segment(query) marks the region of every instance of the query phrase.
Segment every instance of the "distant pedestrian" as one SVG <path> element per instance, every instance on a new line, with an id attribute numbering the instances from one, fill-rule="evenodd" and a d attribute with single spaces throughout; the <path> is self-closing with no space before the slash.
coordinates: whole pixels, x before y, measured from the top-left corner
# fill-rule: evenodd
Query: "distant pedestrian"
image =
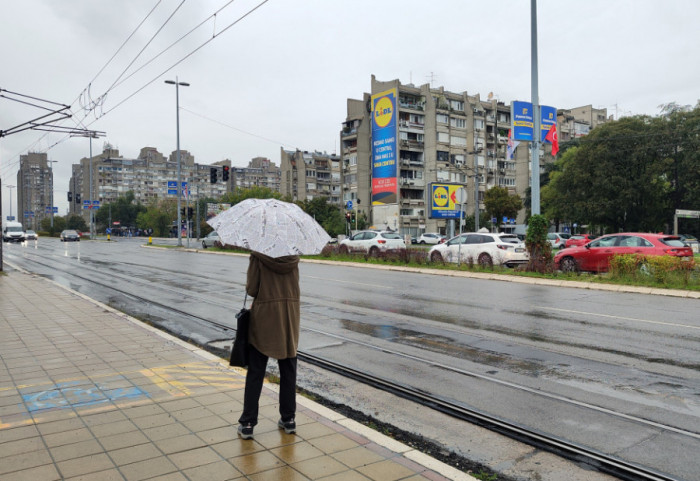
<path id="1" fill-rule="evenodd" d="M 280 373 L 279 408 L 280 418 L 277 426 L 288 434 L 295 433 L 297 353 L 300 327 L 300 289 L 299 285 L 298 256 L 288 256 L 272 258 L 253 251 L 250 256 L 247 278 L 246 293 L 255 299 L 251 307 L 251 316 L 249 332 L 250 356 L 245 386 L 243 411 L 239 419 L 238 433 L 244 439 L 251 439 L 258 420 L 259 404 L 268 358 L 277 359 Z"/>

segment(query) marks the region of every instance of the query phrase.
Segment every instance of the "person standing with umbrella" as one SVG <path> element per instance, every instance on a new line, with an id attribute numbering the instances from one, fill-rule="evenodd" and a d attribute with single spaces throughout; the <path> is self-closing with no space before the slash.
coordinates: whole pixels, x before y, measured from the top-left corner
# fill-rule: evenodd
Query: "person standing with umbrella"
<path id="1" fill-rule="evenodd" d="M 247 199 L 207 221 L 219 234 L 222 243 L 243 247 L 252 251 L 247 272 L 246 293 L 254 298 L 251 311 L 248 339 L 250 348 L 248 369 L 246 379 L 243 411 L 239 419 L 238 434 L 244 439 L 253 439 L 254 426 L 258 423 L 259 402 L 268 361 L 270 357 L 278 360 L 280 375 L 279 414 L 278 427 L 288 434 L 295 433 L 297 355 L 300 327 L 299 255 L 311 255 L 319 253 L 331 238 L 318 223 L 296 205 L 273 199 Z"/>
<path id="2" fill-rule="evenodd" d="M 280 376 L 279 405 L 280 418 L 277 425 L 288 434 L 295 433 L 297 354 L 300 326 L 300 317 L 299 256 L 286 256 L 274 258 L 252 251 L 247 272 L 246 293 L 255 299 L 251 307 L 251 321 L 249 331 L 249 363 L 246 379 L 243 411 L 239 419 L 238 433 L 244 439 L 253 438 L 253 430 L 258 421 L 259 400 L 267 367 L 268 358 L 277 358 Z"/>

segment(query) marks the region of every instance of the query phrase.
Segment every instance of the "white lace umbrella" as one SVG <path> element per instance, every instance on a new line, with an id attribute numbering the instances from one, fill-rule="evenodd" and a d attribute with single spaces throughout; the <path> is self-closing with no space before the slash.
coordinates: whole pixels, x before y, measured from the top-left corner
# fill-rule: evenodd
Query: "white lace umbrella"
<path id="1" fill-rule="evenodd" d="M 273 257 L 279 257 L 289 255 L 318 255 L 331 238 L 320 225 L 297 205 L 273 199 L 246 199 L 207 221 L 219 235 L 222 243 L 241 247 Z"/>

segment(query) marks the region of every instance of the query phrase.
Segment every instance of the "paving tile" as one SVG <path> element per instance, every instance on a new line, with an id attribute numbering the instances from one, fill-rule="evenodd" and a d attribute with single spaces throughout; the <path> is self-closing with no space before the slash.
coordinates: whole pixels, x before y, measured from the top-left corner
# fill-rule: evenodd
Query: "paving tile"
<path id="1" fill-rule="evenodd" d="M 250 454 L 264 450 L 264 449 L 258 442 L 247 440 L 242 440 L 238 437 L 237 439 L 211 445 L 212 449 L 218 452 L 224 458 L 228 459 L 248 454 Z"/>
<path id="2" fill-rule="evenodd" d="M 231 424 L 219 416 L 213 415 L 209 415 L 209 416 L 201 418 L 184 421 L 181 423 L 189 429 L 194 432 L 200 432 L 222 427 L 231 426 Z"/>
<path id="3" fill-rule="evenodd" d="M 20 426 L 9 428 L 0 429 L 0 445 L 5 442 L 21 439 L 24 439 L 40 435 L 38 429 L 33 425 L 29 425 L 27 426 Z"/>
<path id="4" fill-rule="evenodd" d="M 129 420 L 121 420 L 92 426 L 88 429 L 97 437 L 104 437 L 138 430 L 137 426 Z"/>
<path id="5" fill-rule="evenodd" d="M 129 481 L 138 481 L 177 472 L 178 470 L 176 466 L 165 457 L 156 458 L 134 463 L 121 467 L 120 470 L 124 476 Z"/>
<path id="6" fill-rule="evenodd" d="M 347 466 L 353 468 L 370 464 L 383 460 L 384 458 L 364 447 L 360 446 L 349 449 L 331 454 L 333 457 Z"/>
<path id="7" fill-rule="evenodd" d="M 153 441 L 157 441 L 165 439 L 173 438 L 188 434 L 191 434 L 190 430 L 180 424 L 171 424 L 167 425 L 152 428 L 144 429 L 143 432 L 147 437 Z"/>
<path id="8" fill-rule="evenodd" d="M 83 421 L 79 418 L 73 418 L 50 422 L 44 422 L 37 425 L 38 429 L 42 435 L 57 433 L 79 429 L 85 427 Z"/>
<path id="9" fill-rule="evenodd" d="M 99 441 L 108 451 L 146 443 L 150 441 L 144 434 L 139 431 L 131 431 L 131 432 L 97 438 Z"/>
<path id="10" fill-rule="evenodd" d="M 226 425 L 226 426 L 204 431 L 198 432 L 196 433 L 198 437 L 208 444 L 215 444 L 234 439 L 237 439 L 237 425 Z"/>
<path id="11" fill-rule="evenodd" d="M 0 458 L 3 462 L 0 462 L 0 474 L 7 474 L 52 463 L 48 450 L 44 450 L 38 451 L 34 451 L 31 456 L 22 455 L 18 456 L 11 456 L 4 458 Z"/>
<path id="12" fill-rule="evenodd" d="M 221 456 L 215 451 L 207 446 L 203 447 L 170 454 L 168 456 L 171 461 L 181 470 L 213 463 L 221 460 Z"/>
<path id="13" fill-rule="evenodd" d="M 51 455 L 55 462 L 82 457 L 88 455 L 100 453 L 104 451 L 101 445 L 94 438 L 86 441 L 55 447 L 50 450 Z"/>
<path id="14" fill-rule="evenodd" d="M 44 441 L 49 448 L 53 448 L 53 447 L 85 441 L 93 438 L 92 433 L 86 428 L 80 428 L 82 429 L 77 429 L 43 436 Z"/>
<path id="15" fill-rule="evenodd" d="M 333 453 L 350 449 L 357 446 L 357 443 L 342 434 L 332 434 L 327 436 L 310 439 L 308 442 L 316 447 L 326 453 Z"/>
<path id="16" fill-rule="evenodd" d="M 370 481 L 370 479 L 363 475 L 355 471 L 348 471 L 339 473 L 326 477 L 321 478 L 317 481 Z"/>
<path id="17" fill-rule="evenodd" d="M 103 471 L 97 472 L 81 475 L 74 477 L 66 479 L 66 481 L 122 481 L 125 479 L 117 469 L 110 469 Z"/>
<path id="18" fill-rule="evenodd" d="M 100 453 L 59 462 L 57 464 L 59 470 L 63 476 L 68 478 L 80 475 L 99 472 L 109 469 L 114 468 L 114 464 L 105 453 Z"/>
<path id="19" fill-rule="evenodd" d="M 109 455 L 116 465 L 120 466 L 158 457 L 162 456 L 162 452 L 154 445 L 150 443 L 131 446 L 116 450 L 110 450 Z"/>
<path id="20" fill-rule="evenodd" d="M 390 460 L 385 460 L 379 462 L 357 468 L 357 471 L 375 481 L 394 481 L 415 474 L 415 472 L 405 467 Z"/>
<path id="21" fill-rule="evenodd" d="M 251 481 L 311 481 L 305 476 L 288 466 L 285 466 L 251 475 L 247 478 Z"/>
<path id="22" fill-rule="evenodd" d="M 243 479 L 243 475 L 228 462 L 223 460 L 212 463 L 187 469 L 182 472 L 192 481 L 226 481 L 239 479 Z"/>
<path id="23" fill-rule="evenodd" d="M 229 462 L 234 465 L 234 467 L 244 474 L 247 475 L 258 473 L 283 466 L 284 463 L 278 458 L 269 452 L 267 451 L 260 451 L 252 454 L 248 454 L 230 459 Z"/>
<path id="24" fill-rule="evenodd" d="M 307 442 L 300 442 L 291 444 L 271 449 L 270 450 L 273 454 L 281 459 L 288 464 L 291 464 L 309 459 L 310 459 L 325 455 L 322 451 L 313 446 Z"/>
<path id="25" fill-rule="evenodd" d="M 48 465 L 39 466 L 8 474 L 0 474 L 0 481 L 58 481 L 63 480 L 53 464 L 46 464 Z"/>
<path id="26" fill-rule="evenodd" d="M 291 467 L 300 472 L 307 477 L 314 480 L 339 473 L 350 471 L 348 467 L 331 457 L 326 455 L 291 464 Z"/>
<path id="27" fill-rule="evenodd" d="M 170 454 L 194 449 L 202 447 L 206 445 L 200 438 L 193 434 L 187 434 L 173 438 L 165 439 L 154 442 L 158 448 L 166 454 Z"/>
<path id="28" fill-rule="evenodd" d="M 40 437 L 32 437 L 18 440 L 10 441 L 0 444 L 0 462 L 7 457 L 21 454 L 30 455 L 31 452 L 45 449 L 44 444 Z"/>

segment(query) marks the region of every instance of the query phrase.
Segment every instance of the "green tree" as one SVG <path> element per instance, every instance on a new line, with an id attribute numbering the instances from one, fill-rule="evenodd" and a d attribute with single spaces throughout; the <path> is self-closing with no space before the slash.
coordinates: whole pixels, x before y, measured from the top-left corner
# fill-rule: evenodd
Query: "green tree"
<path id="1" fill-rule="evenodd" d="M 54 236 L 66 228 L 66 221 L 65 217 L 59 216 L 54 216 L 53 228 L 51 228 L 51 218 L 47 217 L 43 218 L 40 223 L 40 228 L 43 232 L 47 232 L 50 236 Z"/>
<path id="2" fill-rule="evenodd" d="M 76 230 L 82 232 L 88 232 L 90 229 L 84 218 L 81 215 L 73 214 L 68 217 L 66 221 L 66 228 Z M 55 225 L 55 218 L 54 220 L 54 227 Z"/>
<path id="3" fill-rule="evenodd" d="M 296 202 L 303 210 L 317 221 L 326 231 L 331 237 L 335 237 L 346 232 L 346 221 L 344 215 L 339 207 L 328 203 L 327 197 L 318 197 L 311 200 Z"/>
<path id="4" fill-rule="evenodd" d="M 136 226 L 141 229 L 153 229 L 153 234 L 158 237 L 166 237 L 169 235 L 173 219 L 177 217 L 177 205 L 175 200 L 169 199 L 164 199 L 159 201 L 155 200 L 146 208 L 146 210 L 137 214 L 136 222 Z"/>
<path id="5" fill-rule="evenodd" d="M 549 222 L 545 216 L 539 214 L 531 216 L 529 220 L 525 243 L 529 253 L 529 261 L 527 267 L 527 271 L 543 272 L 551 272 L 553 268 L 553 262 L 552 249 L 547 237 Z"/>
<path id="6" fill-rule="evenodd" d="M 136 227 L 138 214 L 147 211 L 145 206 L 135 200 L 135 195 L 133 191 L 128 191 L 124 196 L 120 196 L 115 202 L 103 204 L 95 215 L 95 221 L 98 225 L 99 230 L 107 227 L 109 222 L 110 212 L 112 221 L 120 222 L 121 226 L 126 227 Z"/>
<path id="7" fill-rule="evenodd" d="M 512 218 L 516 217 L 518 212 L 523 206 L 521 198 L 516 194 L 510 194 L 507 188 L 496 186 L 486 191 L 484 197 L 484 204 L 489 218 L 496 218 L 498 221 L 504 217 L 508 217 Z"/>
<path id="8" fill-rule="evenodd" d="M 221 203 L 229 203 L 234 205 L 248 198 L 254 198 L 265 199 L 270 198 L 281 199 L 281 194 L 267 187 L 255 186 L 249 188 L 237 189 L 233 192 L 229 192 L 223 195 L 220 200 Z"/>
<path id="9" fill-rule="evenodd" d="M 561 158 L 560 170 L 552 173 L 545 197 L 548 211 L 580 223 L 600 226 L 611 231 L 629 230 L 648 231 L 657 231 L 663 228 L 669 207 L 670 184 L 667 173 L 669 163 L 661 149 L 662 145 L 659 141 L 658 120 L 644 116 L 626 118 L 598 126 L 581 142 L 579 147 L 570 149 Z"/>

